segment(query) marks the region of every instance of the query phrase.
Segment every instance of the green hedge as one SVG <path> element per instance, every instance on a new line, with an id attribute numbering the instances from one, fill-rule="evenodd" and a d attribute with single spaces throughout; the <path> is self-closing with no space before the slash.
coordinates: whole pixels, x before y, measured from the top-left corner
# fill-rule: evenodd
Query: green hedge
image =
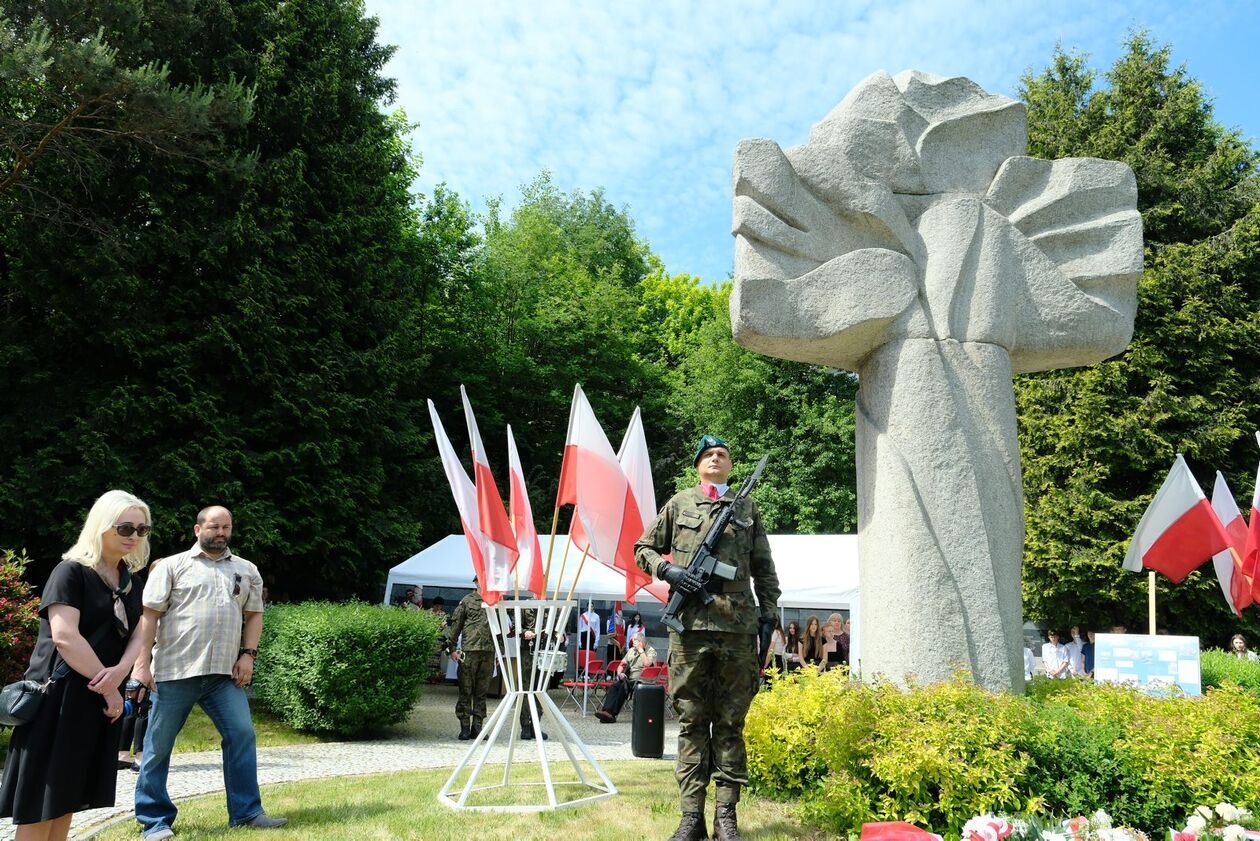
<path id="1" fill-rule="evenodd" d="M 805 670 L 778 678 L 752 705 L 745 730 L 751 784 L 765 795 L 800 799 L 804 818 L 833 833 L 857 832 L 864 821 L 903 820 L 956 836 L 965 821 L 980 813 L 1030 814 L 1058 819 L 1105 809 L 1117 823 L 1161 834 L 1200 803 L 1260 804 L 1260 699 L 1233 685 L 1209 690 L 1203 698 L 1153 699 L 1127 688 L 1061 680 L 1053 687 L 1036 686 L 1029 697 L 989 693 L 963 678 L 907 690 L 885 683 L 869 686 L 845 681 L 842 675 Z"/>
<path id="2" fill-rule="evenodd" d="M 1260 695 L 1260 661 L 1241 659 L 1223 650 L 1205 650 L 1201 656 L 1201 679 L 1204 687 L 1219 687 L 1228 682 L 1234 683 L 1255 694 Z"/>
<path id="3" fill-rule="evenodd" d="M 257 699 L 295 730 L 328 733 L 348 737 L 365 735 L 405 720 L 418 699 L 440 634 L 437 620 L 428 613 L 358 603 L 340 604 L 311 602 L 267 608 L 254 682 Z"/>

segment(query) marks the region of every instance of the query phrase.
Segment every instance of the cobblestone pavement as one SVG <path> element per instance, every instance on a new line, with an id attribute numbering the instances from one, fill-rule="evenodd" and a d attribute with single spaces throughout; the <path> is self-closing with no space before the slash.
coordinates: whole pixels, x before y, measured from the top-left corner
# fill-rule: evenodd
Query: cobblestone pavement
<path id="1" fill-rule="evenodd" d="M 428 686 L 409 721 L 394 733 L 372 741 L 321 743 L 258 749 L 259 780 L 262 785 L 322 778 L 456 766 L 469 745 L 455 738 L 459 726 L 454 714 L 456 694 L 453 685 Z M 615 724 L 603 725 L 589 713 L 596 707 L 589 705 L 585 718 L 570 704 L 561 709 L 593 756 L 602 763 L 634 758 L 630 748 L 631 707 L 626 708 Z M 219 752 L 175 754 L 172 758 L 168 789 L 175 800 L 223 791 L 222 766 Z M 102 827 L 132 813 L 136 773 L 119 770 L 115 806 L 77 813 L 72 821 L 71 838 L 90 838 Z M 666 718 L 665 757 L 673 759 L 678 730 L 676 722 Z M 551 761 L 565 760 L 564 753 L 554 740 L 554 727 L 543 726 L 553 737 L 546 750 Z M 0 839 L 13 839 L 14 827 L 7 819 L 0 828 Z M 501 761 L 506 749 L 498 746 L 489 761 Z M 559 706 L 564 693 L 558 690 L 551 695 Z M 506 745 L 506 731 L 500 734 L 499 745 Z M 491 698 L 488 709 L 491 713 L 498 703 Z"/>

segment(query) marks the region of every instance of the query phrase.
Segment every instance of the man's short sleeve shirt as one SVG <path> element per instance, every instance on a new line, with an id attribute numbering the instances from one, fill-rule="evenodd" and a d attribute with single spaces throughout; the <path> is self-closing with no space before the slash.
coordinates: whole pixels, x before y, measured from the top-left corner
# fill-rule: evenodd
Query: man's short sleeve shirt
<path id="1" fill-rule="evenodd" d="M 255 565 L 227 550 L 218 559 L 209 557 L 198 545 L 153 564 L 144 591 L 143 607 L 161 612 L 153 655 L 154 680 L 165 681 L 214 674 L 230 675 L 238 656 L 245 612 L 257 613 L 263 610 L 261 577 Z"/>

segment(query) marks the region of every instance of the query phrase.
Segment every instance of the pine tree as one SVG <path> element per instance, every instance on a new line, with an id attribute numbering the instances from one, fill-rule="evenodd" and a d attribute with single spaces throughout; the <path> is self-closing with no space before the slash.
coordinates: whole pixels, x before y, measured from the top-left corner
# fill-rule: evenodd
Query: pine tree
<path id="1" fill-rule="evenodd" d="M 1146 579 L 1119 567 L 1137 522 L 1178 452 L 1183 452 L 1204 489 L 1210 489 L 1215 469 L 1224 470 L 1237 496 L 1248 497 L 1258 453 L 1251 433 L 1260 426 L 1260 259 L 1257 154 L 1238 134 L 1214 121 L 1211 103 L 1185 67 L 1169 68 L 1170 49 L 1136 32 L 1101 86 L 1082 56 L 1057 51 L 1048 69 L 1023 81 L 1023 96 L 1029 107 L 1030 153 L 1039 157 L 1094 156 L 1123 160 L 1136 172 L 1147 245 L 1133 342 L 1123 355 L 1094 367 L 1022 377 L 1016 383 L 1027 514 L 1024 578 L 1025 611 L 1029 618 L 1102 627 L 1119 621 L 1134 629 L 1146 625 Z M 1239 624 L 1226 607 L 1210 564 L 1177 587 L 1160 581 L 1158 623 L 1175 633 L 1199 634 L 1206 644 L 1222 645 Z"/>

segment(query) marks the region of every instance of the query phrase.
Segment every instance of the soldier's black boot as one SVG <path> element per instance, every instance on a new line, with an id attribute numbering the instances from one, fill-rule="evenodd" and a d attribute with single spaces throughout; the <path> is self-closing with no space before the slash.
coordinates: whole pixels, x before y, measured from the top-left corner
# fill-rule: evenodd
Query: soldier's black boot
<path id="1" fill-rule="evenodd" d="M 464 722 L 461 722 L 461 727 L 458 736 L 458 740 L 468 740 L 472 738 L 471 729 L 468 723 Z"/>
<path id="2" fill-rule="evenodd" d="M 535 732 L 531 724 L 521 727 L 520 736 L 521 740 L 526 741 L 531 741 L 535 739 Z M 544 730 L 541 735 L 542 740 L 546 741 L 550 738 Z"/>
<path id="3" fill-rule="evenodd" d="M 713 837 L 714 841 L 743 841 L 738 831 L 736 805 L 732 803 L 718 803 L 716 810 Z"/>
<path id="4" fill-rule="evenodd" d="M 480 733 L 482 729 L 482 722 L 476 721 L 472 723 L 470 731 L 470 738 L 475 739 Z"/>
<path id="5" fill-rule="evenodd" d="M 679 826 L 675 833 L 668 841 L 708 841 L 708 833 L 703 812 L 683 812 Z"/>

